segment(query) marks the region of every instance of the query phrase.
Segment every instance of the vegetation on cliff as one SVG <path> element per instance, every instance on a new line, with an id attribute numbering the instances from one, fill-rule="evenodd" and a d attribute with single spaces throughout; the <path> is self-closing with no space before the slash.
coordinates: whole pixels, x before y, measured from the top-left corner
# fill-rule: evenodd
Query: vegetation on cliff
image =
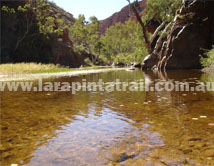
<path id="1" fill-rule="evenodd" d="M 155 47 L 151 54 L 145 59 L 143 67 L 145 69 L 154 69 L 158 70 L 173 69 L 201 69 L 202 67 L 200 60 L 200 55 L 203 54 L 203 50 L 200 48 L 206 49 L 210 49 L 214 43 L 213 33 L 214 25 L 213 23 L 214 19 L 213 14 L 214 2 L 212 1 L 188 0 L 184 0 L 181 9 L 177 10 L 176 14 L 174 18 L 164 29 L 162 33 L 159 38 L 155 44 Z"/>
<path id="2" fill-rule="evenodd" d="M 205 52 L 207 53 L 203 54 L 205 55 L 201 57 L 201 62 L 203 66 L 204 67 L 205 67 L 204 71 L 213 72 L 214 70 L 214 48 L 212 49 Z"/>
<path id="3" fill-rule="evenodd" d="M 198 19 L 194 16 L 190 16 L 183 10 L 187 8 L 191 10 L 198 9 L 195 7 L 188 7 L 189 1 L 181 8 L 182 4 L 182 0 L 150 0 L 146 2 L 146 9 L 144 3 L 136 1 L 130 6 L 129 13 L 130 19 L 124 23 L 118 22 L 108 28 L 105 33 L 101 33 L 100 28 L 100 23 L 96 17 L 91 17 L 88 22 L 82 14 L 75 20 L 72 15 L 66 12 L 55 4 L 47 0 L 25 0 L 23 1 L 3 1 L 1 4 L 1 18 L 2 22 L 1 29 L 1 63 L 27 62 L 48 63 L 53 63 L 71 67 L 78 67 L 85 64 L 89 65 L 113 62 L 142 62 L 146 55 L 153 53 L 157 56 L 161 49 L 164 54 L 164 49 L 170 35 L 173 35 L 173 30 L 179 30 L 180 25 L 184 26 L 188 24 L 188 19 L 197 24 Z M 210 65 L 212 59 L 209 52 L 206 58 L 201 60 L 204 66 Z M 155 26 L 154 30 L 148 30 L 153 26 L 152 22 L 158 23 L 159 27 Z M 208 20 L 203 16 L 205 25 Z M 199 9 L 205 13 L 206 9 Z"/>
<path id="4" fill-rule="evenodd" d="M 176 1 L 172 0 L 150 0 L 152 1 L 147 1 L 147 5 L 146 9 L 143 13 L 142 19 L 140 13 L 141 12 L 140 3 L 137 1 L 132 4 L 128 1 L 130 4 L 130 13 L 131 17 L 129 21 L 125 22 L 124 24 L 118 23 L 108 28 L 102 41 L 104 46 L 104 53 L 105 57 L 107 57 L 111 60 L 118 62 L 142 62 L 146 56 L 151 52 L 153 42 L 159 34 L 163 34 L 166 32 L 161 32 L 164 26 L 174 18 L 177 9 L 181 8 L 182 1 L 180 0 Z M 164 25 L 160 25 L 160 28 L 158 32 L 152 36 L 148 32 L 148 26 L 146 30 L 146 23 L 150 21 L 151 20 L 161 23 L 164 22 Z M 140 24 L 136 23 L 134 18 L 135 16 Z"/>
<path id="5" fill-rule="evenodd" d="M 2 28 L 1 51 L 1 63 L 22 62 L 26 62 L 59 63 L 63 65 L 68 65 L 68 63 L 76 63 L 80 65 L 83 63 L 83 59 L 90 59 L 95 65 L 100 58 L 107 63 L 110 61 L 123 62 L 142 62 L 144 58 L 148 53 L 145 47 L 145 43 L 143 40 L 143 34 L 138 24 L 132 18 L 124 23 L 117 23 L 107 29 L 105 34 L 101 34 L 99 27 L 99 22 L 96 17 L 91 17 L 89 22 L 86 21 L 84 15 L 81 15 L 75 20 L 73 16 L 57 6 L 53 3 L 46 0 L 27 0 L 23 1 L 6 1 L 1 3 L 2 21 Z M 165 20 L 164 16 L 168 16 L 175 13 L 175 8 L 178 8 L 177 3 L 176 4 L 171 1 L 152 0 L 148 2 L 145 15 L 146 21 L 150 19 L 155 19 L 159 21 Z M 156 16 L 160 14 L 160 18 Z M 69 66 L 76 66 L 74 64 Z M 167 14 L 166 10 L 169 11 Z"/>
<path id="6" fill-rule="evenodd" d="M 64 29 L 71 26 L 74 20 L 71 14 L 66 13 L 66 12 L 59 8 L 54 4 L 46 0 L 27 0 L 23 1 L 5 1 L 1 2 L 1 56 L 1 63 L 16 62 L 38 62 L 47 63 L 54 62 L 56 58 L 56 54 L 55 56 L 52 49 L 54 43 L 59 39 L 62 34 Z"/>
<path id="7" fill-rule="evenodd" d="M 174 19 L 176 12 L 181 6 L 182 4 L 182 0 L 148 0 L 147 3 L 146 10 L 145 8 L 144 20 L 147 20 L 152 19 L 157 21 L 162 22 L 165 20 L 169 21 L 168 22 L 172 21 L 172 19 Z"/>

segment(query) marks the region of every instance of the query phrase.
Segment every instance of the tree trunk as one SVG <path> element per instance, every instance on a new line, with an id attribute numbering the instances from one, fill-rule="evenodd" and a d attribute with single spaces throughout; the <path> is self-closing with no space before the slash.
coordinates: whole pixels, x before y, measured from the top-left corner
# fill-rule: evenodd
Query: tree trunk
<path id="1" fill-rule="evenodd" d="M 157 28 L 152 36 L 150 43 L 153 43 L 158 34 L 162 28 L 166 25 L 167 21 L 166 20 Z"/>
<path id="2" fill-rule="evenodd" d="M 131 6 L 132 9 L 137 19 L 137 20 L 141 26 L 143 34 L 143 35 L 147 49 L 147 50 L 151 55 L 152 51 L 151 48 L 151 44 L 147 36 L 147 31 L 145 26 L 137 10 L 135 5 L 133 4 L 131 4 L 130 0 L 127 0 Z M 137 4 L 139 2 L 136 0 Z"/>

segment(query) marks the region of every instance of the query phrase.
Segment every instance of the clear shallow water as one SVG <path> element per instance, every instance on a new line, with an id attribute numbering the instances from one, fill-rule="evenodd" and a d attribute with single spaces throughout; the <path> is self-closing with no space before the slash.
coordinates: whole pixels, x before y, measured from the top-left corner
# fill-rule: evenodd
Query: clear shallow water
<path id="1" fill-rule="evenodd" d="M 146 165 L 150 166 L 157 165 L 214 165 L 214 127 L 208 124 L 214 123 L 214 95 L 210 92 L 169 92 L 165 91 L 161 92 L 113 92 L 109 93 L 103 92 L 79 92 L 73 96 L 70 92 L 23 92 L 7 92 L 1 93 L 1 165 L 5 166 L 12 164 L 35 166 L 81 166 L 89 165 L 93 166 L 108 165 Z M 68 82 L 82 80 L 84 77 L 88 81 L 98 81 L 100 78 L 107 82 L 119 79 L 122 81 L 138 81 L 142 79 L 149 81 L 171 80 L 178 81 L 197 82 L 198 80 L 205 81 L 213 81 L 213 75 L 204 74 L 198 71 L 171 71 L 167 73 L 159 73 L 136 71 L 114 71 L 109 72 L 69 78 L 70 77 L 58 78 L 50 81 Z M 200 118 L 200 116 L 205 116 L 208 118 Z M 193 118 L 198 118 L 198 120 L 193 120 Z"/>

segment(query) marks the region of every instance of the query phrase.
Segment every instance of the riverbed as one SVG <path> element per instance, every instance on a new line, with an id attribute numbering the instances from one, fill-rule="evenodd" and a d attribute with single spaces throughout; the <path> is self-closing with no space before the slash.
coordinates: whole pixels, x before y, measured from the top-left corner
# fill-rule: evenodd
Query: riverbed
<path id="1" fill-rule="evenodd" d="M 185 165 L 192 166 L 208 166 L 214 165 L 214 93 L 201 91 L 200 92 L 192 91 L 188 92 L 176 91 L 127 91 L 99 92 L 80 91 L 75 94 L 68 92 L 22 92 L 24 91 L 12 92 L 6 91 L 1 93 L 1 165 L 5 166 L 13 164 L 32 166 L 100 166 L 105 165 L 150 166 L 175 165 L 181 166 Z M 74 76 L 68 75 L 61 76 L 54 78 L 45 78 L 48 82 L 80 82 L 84 79 L 91 82 L 95 82 L 101 79 L 105 82 L 115 81 L 117 79 L 126 82 L 137 82 L 143 80 L 153 86 L 154 82 L 179 81 L 188 82 L 193 85 L 200 81 L 214 81 L 213 75 L 203 73 L 197 70 L 183 71 L 171 71 L 163 73 L 149 71 L 143 72 L 139 70 L 132 71 L 120 70 L 97 73 L 91 73 L 87 75 L 78 75 Z"/>

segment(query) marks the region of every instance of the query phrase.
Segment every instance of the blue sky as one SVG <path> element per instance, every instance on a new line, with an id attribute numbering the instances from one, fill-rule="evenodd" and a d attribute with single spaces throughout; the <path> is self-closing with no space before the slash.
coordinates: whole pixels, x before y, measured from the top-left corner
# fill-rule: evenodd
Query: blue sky
<path id="1" fill-rule="evenodd" d="M 61 7 L 65 10 L 69 12 L 74 15 L 75 18 L 77 18 L 79 14 L 84 14 L 87 20 L 90 16 L 95 16 L 100 20 L 104 19 L 110 16 L 114 13 L 121 10 L 122 8 L 128 4 L 129 3 L 125 0 L 49 0 L 55 2 L 57 5 Z"/>

